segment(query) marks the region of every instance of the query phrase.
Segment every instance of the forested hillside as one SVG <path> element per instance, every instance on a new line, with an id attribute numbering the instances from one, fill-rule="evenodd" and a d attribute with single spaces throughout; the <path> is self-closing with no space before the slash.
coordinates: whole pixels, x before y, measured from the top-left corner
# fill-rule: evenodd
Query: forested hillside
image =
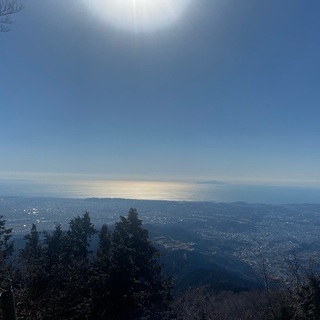
<path id="1" fill-rule="evenodd" d="M 89 213 L 77 217 L 70 221 L 69 228 L 66 232 L 58 225 L 52 233 L 38 231 L 34 223 L 29 233 L 25 237 L 25 247 L 21 250 L 16 258 L 12 258 L 13 244 L 10 240 L 11 230 L 5 228 L 5 221 L 1 220 L 0 246 L 1 254 L 1 288 L 14 287 L 18 319 L 164 319 L 171 296 L 171 285 L 169 280 L 163 276 L 161 266 L 158 260 L 159 254 L 148 238 L 148 231 L 142 227 L 142 223 L 135 209 L 130 209 L 127 217 L 121 217 L 120 221 L 116 223 L 114 230 L 110 232 L 107 225 L 103 225 L 98 232 L 90 220 Z M 91 238 L 97 232 L 99 237 L 98 249 L 94 253 L 90 249 Z"/>
<path id="2" fill-rule="evenodd" d="M 269 271 L 270 262 L 265 259 L 261 252 L 260 273 L 256 275 L 256 281 L 239 277 L 239 268 L 241 264 L 225 267 L 206 259 L 196 252 L 190 252 L 187 263 L 181 262 L 173 249 L 164 259 L 156 247 L 149 239 L 149 232 L 143 226 L 136 209 L 131 209 L 126 217 L 121 216 L 119 221 L 110 229 L 106 224 L 97 230 L 91 221 L 89 213 L 73 218 L 65 231 L 58 224 L 52 232 L 37 231 L 37 226 L 33 223 L 29 233 L 25 235 L 23 248 L 15 251 L 11 236 L 12 230 L 6 227 L 5 220 L 0 216 L 0 285 L 1 293 L 8 292 L 12 287 L 15 296 L 17 319 L 82 319 L 95 320 L 104 319 L 123 320 L 152 319 L 201 320 L 254 319 L 265 320 L 269 319 L 280 320 L 313 320 L 320 319 L 320 279 L 315 271 L 302 266 L 297 255 L 287 260 L 286 272 L 282 278 L 273 278 Z M 170 261 L 184 266 L 171 280 L 165 273 L 169 268 Z M 0 319 L 9 320 L 1 314 Z M 179 290 L 173 290 L 175 285 Z M 93 240 L 98 243 L 92 245 Z"/>

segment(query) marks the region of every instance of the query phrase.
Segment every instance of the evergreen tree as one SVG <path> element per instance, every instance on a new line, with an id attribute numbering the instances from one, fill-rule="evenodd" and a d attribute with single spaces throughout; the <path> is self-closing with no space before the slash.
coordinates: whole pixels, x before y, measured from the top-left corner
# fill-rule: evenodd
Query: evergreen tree
<path id="1" fill-rule="evenodd" d="M 91 276 L 92 298 L 92 318 L 97 319 L 103 317 L 107 310 L 108 302 L 110 298 L 110 259 L 111 237 L 109 230 L 107 225 L 103 225 L 99 233 L 99 244 L 95 259 L 94 259 L 91 270 Z"/>
<path id="2" fill-rule="evenodd" d="M 65 311 L 64 301 L 67 299 L 67 288 L 69 281 L 69 260 L 67 248 L 67 241 L 66 232 L 62 230 L 60 225 L 57 225 L 52 233 L 46 232 L 44 236 L 45 256 L 44 266 L 47 276 L 48 287 L 46 293 L 46 302 L 43 306 L 44 315 L 47 320 L 52 319 L 63 319 L 63 315 Z"/>
<path id="3" fill-rule="evenodd" d="M 3 219 L 3 216 L 0 215 L 0 287 L 3 288 L 10 286 L 12 267 L 10 260 L 11 257 L 13 252 L 14 246 L 13 248 L 13 243 L 11 240 L 12 233 L 12 229 L 10 228 L 6 228 L 5 223 L 6 225 L 6 220 Z"/>
<path id="4" fill-rule="evenodd" d="M 19 287 L 17 296 L 18 314 L 21 319 L 44 319 L 48 320 L 83 319 L 97 320 L 102 319 L 126 320 L 147 319 L 165 319 L 165 312 L 171 295 L 167 280 L 163 278 L 158 258 L 159 254 L 148 238 L 148 231 L 144 229 L 135 209 L 130 209 L 128 217 L 121 217 L 113 232 L 110 232 L 107 225 L 103 225 L 99 233 L 99 245 L 94 259 L 90 259 L 90 240 L 96 231 L 87 212 L 81 217 L 77 217 L 70 221 L 68 231 L 63 231 L 59 224 L 52 233 L 44 232 L 44 236 L 38 232 L 37 227 L 33 224 L 29 234 L 25 236 L 25 247 L 20 252 Z M 5 242 L 0 242 L 0 248 L 7 248 L 8 256 L 12 247 L 9 242 L 10 237 L 5 236 Z M 9 231 L 0 234 L 1 235 L 10 235 Z"/>
<path id="5" fill-rule="evenodd" d="M 137 210 L 131 208 L 127 217 L 120 217 L 120 222 L 116 223 L 115 229 L 112 234 L 112 243 L 110 251 L 110 268 L 109 299 L 106 314 L 102 319 L 164 319 L 163 312 L 168 305 L 168 302 L 171 296 L 169 282 L 162 277 L 161 266 L 158 260 L 159 254 L 148 238 L 148 231 L 142 227 L 142 221 L 138 218 L 138 214 Z"/>
<path id="6" fill-rule="evenodd" d="M 44 236 L 45 252 L 46 259 L 45 260 L 45 265 L 46 271 L 50 276 L 53 279 L 60 275 L 61 270 L 66 267 L 69 259 L 66 255 L 66 249 L 67 245 L 66 236 L 66 232 L 61 229 L 61 225 L 59 223 L 54 229 L 53 233 L 45 232 Z"/>
<path id="7" fill-rule="evenodd" d="M 43 291 L 45 289 L 44 282 L 45 273 L 44 268 L 44 249 L 41 243 L 40 239 L 40 235 L 35 224 L 33 223 L 29 234 L 28 234 L 23 238 L 26 240 L 25 247 L 20 252 L 20 258 L 22 262 L 23 266 L 24 275 L 23 279 L 28 290 L 31 298 L 36 299 Z"/>
<path id="8" fill-rule="evenodd" d="M 63 313 L 60 315 L 61 319 L 88 319 L 91 310 L 90 295 L 90 284 L 89 277 L 90 267 L 89 260 L 91 236 L 97 233 L 92 223 L 88 212 L 86 212 L 82 217 L 78 216 L 71 220 L 69 224 L 69 229 L 66 234 L 64 250 L 66 259 L 63 261 L 68 263 L 64 271 L 64 272 L 67 277 L 65 284 L 64 298 L 62 302 L 64 309 Z"/>
<path id="9" fill-rule="evenodd" d="M 72 257 L 76 259 L 83 259 L 88 262 L 89 249 L 91 240 L 91 236 L 97 232 L 94 227 L 92 223 L 88 212 L 86 212 L 82 217 L 78 216 L 71 220 L 69 224 L 69 229 L 67 233 L 70 242 L 70 246 Z"/>
<path id="10" fill-rule="evenodd" d="M 24 249 L 20 250 L 19 258 L 20 262 L 20 269 L 17 275 L 18 281 L 20 284 L 21 290 L 19 290 L 18 300 L 20 300 L 20 308 L 19 312 L 23 314 L 26 319 L 34 319 L 39 318 L 41 311 L 42 299 L 48 287 L 47 276 L 44 267 L 44 249 L 40 239 L 40 235 L 35 224 L 32 224 L 31 231 L 23 238 L 26 240 Z"/>

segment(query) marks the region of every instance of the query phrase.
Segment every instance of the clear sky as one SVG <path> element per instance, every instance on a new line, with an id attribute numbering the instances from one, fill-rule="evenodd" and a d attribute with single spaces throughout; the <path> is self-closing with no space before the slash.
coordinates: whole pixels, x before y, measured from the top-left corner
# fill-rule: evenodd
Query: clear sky
<path id="1" fill-rule="evenodd" d="M 260 183 L 320 186 L 320 0 L 272 0 L 166 0 L 166 7 L 157 6 L 157 0 L 136 0 L 136 4 L 145 14 L 139 13 L 135 22 L 126 3 L 122 9 L 103 6 L 102 0 L 33 0 L 25 2 L 25 9 L 13 17 L 17 20 L 10 32 L 0 34 L 0 178 L 6 178 L 40 174 L 90 175 L 107 179 L 125 179 L 191 181 L 215 180 L 244 183 L 255 181 Z M 135 0 L 126 0 L 133 6 Z"/>

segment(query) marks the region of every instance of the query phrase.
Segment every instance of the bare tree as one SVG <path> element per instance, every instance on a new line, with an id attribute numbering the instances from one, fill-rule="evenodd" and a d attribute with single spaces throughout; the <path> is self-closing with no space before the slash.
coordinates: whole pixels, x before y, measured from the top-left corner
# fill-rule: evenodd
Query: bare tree
<path id="1" fill-rule="evenodd" d="M 23 5 L 22 5 L 16 0 L 0 0 L 0 32 L 6 32 L 10 30 L 9 25 L 15 22 L 12 18 L 12 15 L 18 12 L 23 9 Z"/>

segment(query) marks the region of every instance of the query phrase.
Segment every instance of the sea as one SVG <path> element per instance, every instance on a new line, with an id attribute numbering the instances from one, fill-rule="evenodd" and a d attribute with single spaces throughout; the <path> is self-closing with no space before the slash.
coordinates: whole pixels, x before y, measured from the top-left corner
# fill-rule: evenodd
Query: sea
<path id="1" fill-rule="evenodd" d="M 67 179 L 65 180 L 45 179 L 31 181 L 27 179 L 0 179 L 0 196 L 52 197 L 73 198 L 112 198 L 177 201 L 202 201 L 225 202 L 233 202 L 242 201 L 250 203 L 282 204 L 293 203 L 320 203 L 320 186 L 297 186 L 277 185 L 258 183 L 253 184 L 241 183 L 226 183 L 218 181 L 161 181 L 119 180 L 93 179 Z"/>

